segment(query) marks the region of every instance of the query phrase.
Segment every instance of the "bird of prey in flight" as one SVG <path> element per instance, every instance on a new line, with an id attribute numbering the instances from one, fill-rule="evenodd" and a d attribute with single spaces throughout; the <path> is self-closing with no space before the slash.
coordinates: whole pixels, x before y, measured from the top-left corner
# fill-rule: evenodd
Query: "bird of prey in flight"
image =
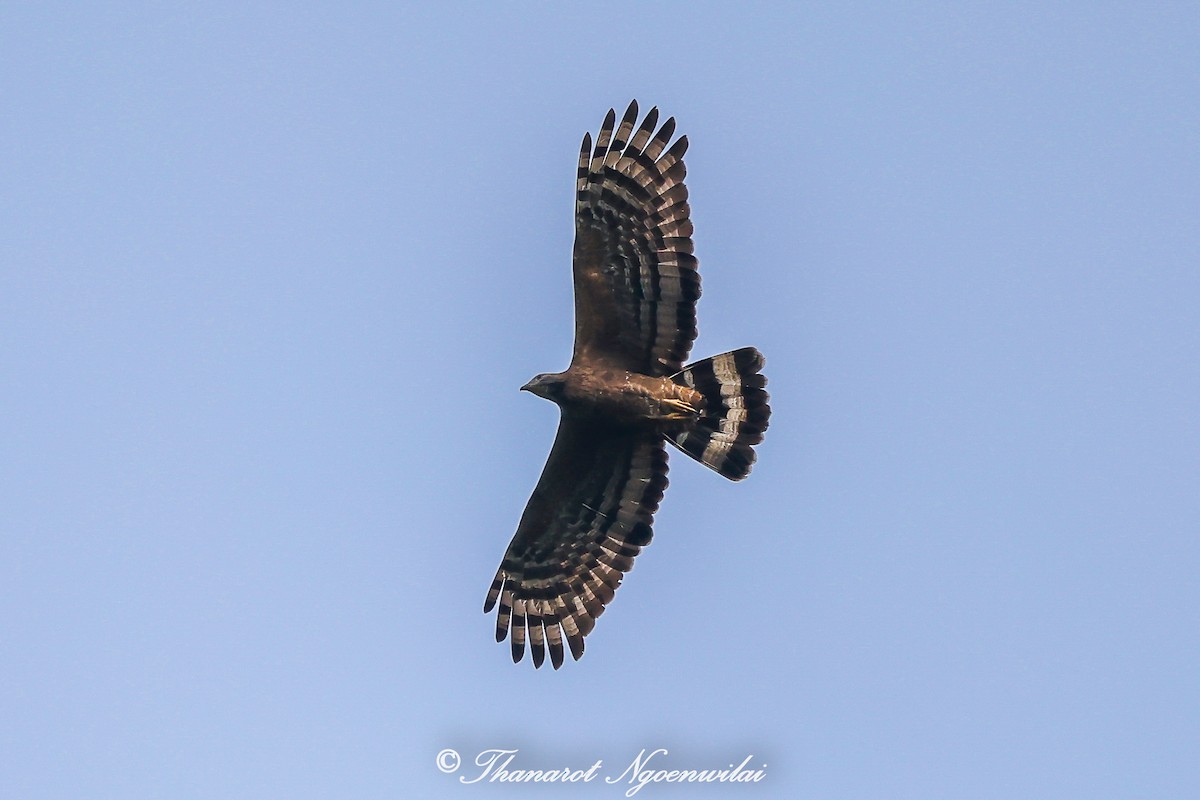
<path id="1" fill-rule="evenodd" d="M 683 366 L 696 335 L 696 303 L 701 293 L 683 162 L 688 138 L 681 137 L 668 147 L 675 130 L 674 117 L 659 125 L 656 107 L 637 126 L 638 108 L 635 100 L 618 123 L 610 108 L 593 147 L 590 134 L 585 134 L 578 162 L 573 259 L 575 334 L 573 357 L 566 372 L 538 375 L 521 388 L 558 404 L 561 420 L 551 453 L 485 599 L 485 614 L 498 605 L 496 640 L 510 639 L 513 661 L 520 662 L 528 644 L 535 667 L 543 665 L 547 648 L 555 670 L 564 662 L 564 639 L 574 659 L 582 657 L 584 641 L 641 549 L 651 542 L 653 518 L 668 482 L 666 442 L 733 481 L 748 475 L 770 416 L 762 356 L 755 348 L 743 348 Z"/>

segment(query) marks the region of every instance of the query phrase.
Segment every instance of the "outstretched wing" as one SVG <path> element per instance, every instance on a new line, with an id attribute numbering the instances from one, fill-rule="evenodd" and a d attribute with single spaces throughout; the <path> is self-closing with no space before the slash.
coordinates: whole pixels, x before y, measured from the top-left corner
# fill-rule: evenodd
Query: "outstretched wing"
<path id="1" fill-rule="evenodd" d="M 635 100 L 615 128 L 615 112 L 609 109 L 593 150 L 590 134 L 584 137 L 578 165 L 574 257 L 576 336 L 573 364 L 599 362 L 655 377 L 673 374 L 683 366 L 697 333 L 695 306 L 701 290 L 692 240 L 683 158 L 688 142 L 685 136 L 666 149 L 676 126 L 672 116 L 654 133 L 659 111 L 652 109 L 634 133 L 638 110 Z"/>
<path id="2" fill-rule="evenodd" d="M 522 660 L 527 640 L 536 667 L 542 666 L 547 646 L 555 669 L 564 661 L 564 637 L 575 660 L 584 652 L 584 637 L 590 632 L 637 555 L 652 538 L 651 524 L 667 483 L 667 460 L 662 436 L 651 432 L 618 428 L 599 421 L 578 419 L 563 413 L 551 454 L 483 604 L 486 614 L 499 602 L 496 633 L 498 643 L 510 637 L 514 663 Z"/>

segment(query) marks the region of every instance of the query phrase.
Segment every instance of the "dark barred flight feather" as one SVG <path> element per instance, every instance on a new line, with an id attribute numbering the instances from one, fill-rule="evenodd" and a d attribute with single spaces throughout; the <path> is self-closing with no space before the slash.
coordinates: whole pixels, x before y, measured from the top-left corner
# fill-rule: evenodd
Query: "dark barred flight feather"
<path id="1" fill-rule="evenodd" d="M 576 660 L 583 656 L 585 640 L 639 553 L 652 539 L 653 518 L 668 483 L 665 441 L 734 481 L 746 477 L 755 458 L 753 446 L 762 441 L 770 414 L 759 352 L 749 347 L 683 366 L 697 333 L 695 308 L 700 292 L 683 158 L 688 146 L 686 136 L 671 142 L 676 127 L 673 117 L 658 125 L 659 111 L 653 108 L 638 126 L 638 107 L 634 101 L 619 122 L 610 108 L 593 145 L 590 134 L 584 136 L 577 170 L 574 266 L 576 329 L 574 353 L 568 371 L 537 376 L 523 388 L 554 401 L 562 411 L 558 433 L 544 469 L 487 594 L 483 611 L 497 610 L 495 640 L 509 639 L 514 662 L 522 660 L 527 648 L 536 668 L 548 657 L 555 670 L 563 664 L 567 649 Z"/>

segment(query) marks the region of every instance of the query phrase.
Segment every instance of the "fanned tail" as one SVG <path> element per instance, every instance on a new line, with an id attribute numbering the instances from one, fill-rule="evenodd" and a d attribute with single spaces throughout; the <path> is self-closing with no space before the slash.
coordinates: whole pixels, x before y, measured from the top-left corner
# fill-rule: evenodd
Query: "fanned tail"
<path id="1" fill-rule="evenodd" d="M 748 475 L 756 458 L 753 446 L 762 441 L 770 417 L 769 396 L 765 390 L 766 378 L 760 373 L 765 359 L 757 349 L 748 347 L 712 357 L 689 365 L 672 377 L 673 382 L 698 390 L 705 397 L 705 408 L 696 423 L 687 429 L 667 435 L 668 440 L 693 458 L 732 480 L 741 480 Z"/>

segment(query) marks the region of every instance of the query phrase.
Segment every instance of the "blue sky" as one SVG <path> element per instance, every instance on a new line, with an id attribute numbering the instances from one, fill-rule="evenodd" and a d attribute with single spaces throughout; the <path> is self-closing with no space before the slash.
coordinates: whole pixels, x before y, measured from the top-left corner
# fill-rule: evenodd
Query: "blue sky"
<path id="1" fill-rule="evenodd" d="M 0 13 L 0 376 L 0 785 L 16 798 L 622 797 L 627 785 L 461 785 L 434 765 L 439 750 L 519 749 L 520 767 L 623 770 L 642 749 L 668 748 L 667 767 L 765 766 L 762 783 L 721 787 L 647 786 L 638 797 L 980 798 L 1180 798 L 1200 792 L 1200 584 L 1200 324 L 1200 13 L 1186 4 L 1037 4 L 560 4 L 324 5 L 8 4 Z M 677 456 L 654 538 L 589 640 L 587 657 L 556 672 L 511 664 L 480 604 L 550 447 L 558 411 L 517 388 L 535 373 L 565 368 L 571 348 L 572 177 L 579 138 L 632 97 L 674 115 L 692 143 L 687 162 L 703 287 L 696 358 L 753 343 L 765 353 L 775 416 L 753 476 L 736 486 Z"/>

